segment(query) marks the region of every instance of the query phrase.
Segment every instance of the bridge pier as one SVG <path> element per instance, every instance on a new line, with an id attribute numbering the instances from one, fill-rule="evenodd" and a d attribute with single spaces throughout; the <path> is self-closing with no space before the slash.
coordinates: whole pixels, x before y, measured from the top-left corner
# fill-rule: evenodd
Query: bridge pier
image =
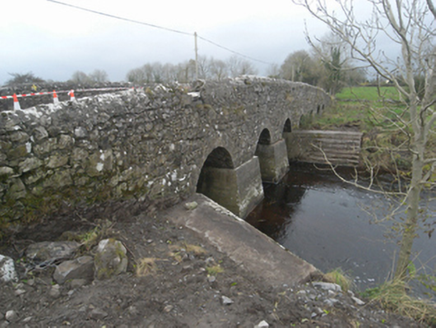
<path id="1" fill-rule="evenodd" d="M 295 154 L 295 149 L 297 148 L 296 141 L 292 132 L 284 132 L 283 135 L 287 148 L 287 153 L 288 161 L 293 159 L 296 157 Z"/>
<path id="2" fill-rule="evenodd" d="M 255 157 L 236 168 L 231 168 L 203 167 L 197 186 L 197 192 L 205 195 L 232 212 L 241 218 L 245 218 L 254 207 L 260 203 L 264 196 L 260 171 L 259 162 L 258 157 Z"/>
<path id="3" fill-rule="evenodd" d="M 289 169 L 289 163 L 287 149 L 285 140 L 282 139 L 273 144 L 257 144 L 256 154 L 259 158 L 260 168 L 262 179 L 262 181 L 267 182 L 271 182 L 275 183 L 281 180 L 286 173 Z"/>

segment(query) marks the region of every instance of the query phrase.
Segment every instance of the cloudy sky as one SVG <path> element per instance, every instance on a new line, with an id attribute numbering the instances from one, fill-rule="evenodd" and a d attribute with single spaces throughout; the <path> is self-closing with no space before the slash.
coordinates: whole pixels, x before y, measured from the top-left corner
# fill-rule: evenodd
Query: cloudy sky
<path id="1" fill-rule="evenodd" d="M 124 80 L 127 72 L 144 64 L 159 61 L 163 63 L 169 62 L 174 64 L 194 58 L 194 33 L 213 42 L 264 62 L 281 64 L 289 53 L 302 49 L 309 49 L 304 37 L 304 22 L 306 21 L 311 31 L 320 37 L 326 33 L 326 29 L 308 14 L 304 9 L 293 4 L 291 0 L 272 0 L 264 1 L 230 0 L 211 1 L 197 0 L 125 0 L 121 1 L 103 0 L 58 0 L 65 3 L 168 28 L 188 33 L 187 35 L 119 20 L 76 9 L 46 0 L 11 0 L 2 2 L 2 18 L 0 22 L 0 85 L 5 83 L 11 76 L 7 73 L 22 73 L 32 72 L 41 78 L 63 81 L 69 79 L 75 71 L 79 70 L 88 74 L 97 69 L 106 70 L 111 81 Z M 233 54 L 202 40 L 198 40 L 199 55 L 225 60 Z M 263 74 L 268 68 L 268 64 L 252 62 Z"/>

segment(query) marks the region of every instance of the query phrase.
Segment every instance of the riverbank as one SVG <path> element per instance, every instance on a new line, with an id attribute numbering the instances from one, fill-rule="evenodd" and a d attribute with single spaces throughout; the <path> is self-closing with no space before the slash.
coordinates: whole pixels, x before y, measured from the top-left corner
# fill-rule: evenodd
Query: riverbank
<path id="1" fill-rule="evenodd" d="M 274 283 L 273 276 L 266 279 L 261 269 L 248 268 L 241 263 L 236 263 L 231 257 L 205 238 L 205 233 L 180 223 L 179 219 L 189 211 L 198 211 L 198 208 L 189 210 L 184 207 L 189 200 L 166 211 L 158 212 L 152 210 L 131 214 L 132 204 L 113 204 L 111 208 L 95 208 L 91 211 L 65 213 L 53 221 L 48 221 L 16 232 L 1 244 L 0 253 L 13 257 L 21 279 L 16 283 L 2 283 L 0 303 L 0 327 L 58 327 L 62 326 L 83 327 L 256 327 L 290 327 L 426 327 L 403 317 L 389 314 L 372 302 L 361 303 L 349 293 L 339 291 L 331 284 L 327 290 L 311 282 L 299 284 Z M 90 231 L 100 231 L 99 238 L 113 237 L 123 242 L 128 251 L 129 264 L 127 272 L 108 280 L 97 280 L 81 286 L 68 282 L 58 286 L 53 280 L 51 267 L 38 271 L 29 271 L 25 276 L 26 260 L 21 256 L 27 246 L 38 241 L 59 240 L 64 231 L 78 232 L 83 235 Z M 145 271 L 140 274 L 137 269 L 142 259 L 149 259 L 153 264 L 147 275 Z M 265 255 L 262 249 L 257 249 L 260 259 Z M 227 216 L 224 209 L 220 215 Z"/>

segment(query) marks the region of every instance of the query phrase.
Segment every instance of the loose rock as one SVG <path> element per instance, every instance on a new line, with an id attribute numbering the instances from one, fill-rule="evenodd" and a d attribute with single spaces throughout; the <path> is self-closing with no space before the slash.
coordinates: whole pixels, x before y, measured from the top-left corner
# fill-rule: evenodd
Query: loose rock
<path id="1" fill-rule="evenodd" d="M 222 296 L 222 304 L 225 305 L 230 305 L 234 303 L 233 300 L 225 296 Z"/>
<path id="2" fill-rule="evenodd" d="M 70 259 L 78 249 L 80 245 L 79 243 L 71 241 L 64 241 L 60 242 L 41 242 L 30 245 L 27 249 L 25 253 L 27 258 L 31 260 L 46 261 L 52 259 Z"/>
<path id="3" fill-rule="evenodd" d="M 94 274 L 94 263 L 92 257 L 88 256 L 84 256 L 70 261 L 66 261 L 60 264 L 56 269 L 53 277 L 55 281 L 59 284 L 63 284 L 65 281 L 73 279 L 85 279 L 91 282 Z"/>
<path id="4" fill-rule="evenodd" d="M 101 241 L 100 240 L 94 262 L 95 264 L 95 274 L 96 278 L 100 280 L 104 279 L 108 279 L 114 276 L 127 271 L 127 266 L 128 262 L 126 254 L 126 249 L 121 242 L 113 239 L 106 239 Z"/>
<path id="5" fill-rule="evenodd" d="M 195 202 L 190 202 L 185 204 L 185 209 L 188 210 L 192 210 L 196 208 L 197 208 L 198 204 L 198 203 L 194 201 Z"/>
<path id="6" fill-rule="evenodd" d="M 15 268 L 13 259 L 9 257 L 1 255 L 0 256 L 0 280 L 4 281 L 5 282 L 17 281 L 18 280 L 17 275 Z"/>
<path id="7" fill-rule="evenodd" d="M 61 293 L 60 292 L 60 286 L 57 284 L 52 286 L 49 292 L 49 295 L 54 298 L 58 298 L 59 297 Z"/>
<path id="8" fill-rule="evenodd" d="M 353 296 L 350 298 L 352 298 L 354 302 L 358 305 L 363 305 L 366 303 L 364 302 L 358 298 Z"/>
<path id="9" fill-rule="evenodd" d="M 8 310 L 10 311 L 7 311 L 5 315 L 5 319 L 9 322 L 14 322 L 18 320 L 18 316 L 17 312 L 13 310 Z"/>
<path id="10" fill-rule="evenodd" d="M 71 281 L 70 286 L 72 289 L 76 289 L 88 284 L 89 282 L 89 280 L 85 279 L 74 279 L 72 280 Z"/>
<path id="11" fill-rule="evenodd" d="M 89 315 L 89 318 L 95 320 L 101 320 L 108 316 L 108 313 L 98 308 L 96 308 L 92 310 Z"/>
<path id="12" fill-rule="evenodd" d="M 257 324 L 254 328 L 268 328 L 269 326 L 269 324 L 264 320 L 263 320 Z"/>
<path id="13" fill-rule="evenodd" d="M 314 287 L 320 287 L 321 289 L 334 291 L 337 292 L 341 292 L 342 290 L 342 289 L 338 284 L 322 282 L 314 282 L 312 283 Z"/>

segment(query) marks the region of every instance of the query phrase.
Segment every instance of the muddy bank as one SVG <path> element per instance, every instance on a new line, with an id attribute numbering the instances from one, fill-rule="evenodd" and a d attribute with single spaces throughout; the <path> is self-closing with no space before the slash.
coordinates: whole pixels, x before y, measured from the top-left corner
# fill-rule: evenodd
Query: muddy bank
<path id="1" fill-rule="evenodd" d="M 206 210 L 209 205 L 198 202 L 199 207 L 187 211 L 185 202 L 166 211 L 152 213 L 146 211 L 127 216 L 124 211 L 100 211 L 106 215 L 95 216 L 92 220 L 75 212 L 56 221 L 46 222 L 18 234 L 12 235 L 1 245 L 0 253 L 13 257 L 20 279 L 17 283 L 2 283 L 0 302 L 0 327 L 188 327 L 253 327 L 257 326 L 270 327 L 421 327 L 416 323 L 401 317 L 387 314 L 374 304 L 362 304 L 353 299 L 351 294 L 340 291 L 334 288 L 326 289 L 310 282 L 301 284 L 287 283 L 274 284 L 272 276 L 265 279 L 262 267 L 258 270 L 237 263 L 227 254 L 205 239 L 204 233 L 180 223 L 180 219 L 190 211 Z M 26 260 L 22 256 L 24 250 L 34 242 L 59 239 L 65 230 L 85 232 L 102 226 L 105 219 L 113 222 L 105 232 L 105 237 L 112 237 L 122 241 L 128 251 L 129 264 L 127 272 L 108 280 L 95 280 L 89 284 L 74 287 L 69 281 L 57 287 L 58 293 L 52 292 L 55 284 L 52 277 L 54 267 L 26 272 Z M 138 274 L 137 269 L 142 259 L 152 259 L 155 265 L 149 273 Z M 260 259 L 263 255 L 261 249 L 257 249 Z M 90 248 L 89 254 L 93 255 L 95 248 Z"/>

